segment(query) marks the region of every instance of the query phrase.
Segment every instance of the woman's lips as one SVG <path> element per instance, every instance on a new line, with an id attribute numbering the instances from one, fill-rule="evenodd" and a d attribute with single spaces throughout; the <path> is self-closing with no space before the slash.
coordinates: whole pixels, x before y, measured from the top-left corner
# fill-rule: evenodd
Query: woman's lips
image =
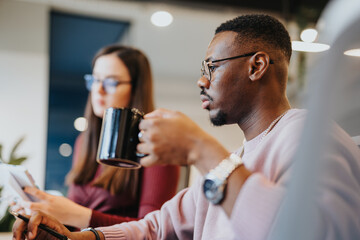
<path id="1" fill-rule="evenodd" d="M 96 101 L 98 105 L 103 106 L 105 105 L 105 101 L 101 99 L 99 99 Z"/>

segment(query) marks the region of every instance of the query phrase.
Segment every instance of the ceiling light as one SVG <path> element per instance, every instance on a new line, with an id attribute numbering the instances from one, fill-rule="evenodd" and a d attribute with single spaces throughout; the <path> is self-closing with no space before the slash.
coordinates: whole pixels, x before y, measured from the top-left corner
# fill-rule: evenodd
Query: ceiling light
<path id="1" fill-rule="evenodd" d="M 86 130 L 87 128 L 87 121 L 84 117 L 80 117 L 78 118 L 74 121 L 74 125 L 75 129 L 81 132 Z"/>
<path id="2" fill-rule="evenodd" d="M 318 33 L 316 29 L 308 28 L 310 29 L 306 29 L 301 32 L 300 37 L 302 41 L 310 43 L 315 41 L 316 38 Z"/>
<path id="3" fill-rule="evenodd" d="M 65 143 L 64 143 L 60 145 L 59 150 L 60 155 L 64 157 L 69 157 L 72 153 L 72 148 L 69 144 Z"/>
<path id="4" fill-rule="evenodd" d="M 344 52 L 345 55 L 351 56 L 360 57 L 360 48 L 356 48 L 358 49 L 351 49 Z"/>
<path id="5" fill-rule="evenodd" d="M 165 27 L 171 24 L 173 20 L 173 16 L 168 12 L 164 11 L 158 11 L 154 13 L 153 13 L 151 17 L 151 22 L 156 26 L 161 27 Z"/>
<path id="6" fill-rule="evenodd" d="M 329 45 L 325 44 L 318 43 L 314 43 L 298 41 L 292 41 L 292 50 L 296 51 L 309 52 L 322 52 L 327 50 L 331 47 Z"/>

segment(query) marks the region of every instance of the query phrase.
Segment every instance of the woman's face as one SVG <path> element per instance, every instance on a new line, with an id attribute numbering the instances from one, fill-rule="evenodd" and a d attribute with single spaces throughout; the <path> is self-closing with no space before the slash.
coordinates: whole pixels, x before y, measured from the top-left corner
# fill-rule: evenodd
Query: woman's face
<path id="1" fill-rule="evenodd" d="M 98 117 L 103 117 L 103 114 L 106 109 L 112 107 L 120 108 L 124 107 L 128 107 L 130 102 L 131 96 L 131 84 L 121 84 L 117 85 L 113 93 L 107 93 L 104 89 L 102 84 L 98 83 L 94 83 L 92 86 L 91 95 L 91 100 L 93 108 L 94 114 Z M 93 71 L 93 76 L 97 79 L 101 81 L 108 78 L 112 78 L 120 82 L 131 82 L 131 78 L 128 70 L 124 63 L 114 54 L 108 54 L 100 57 L 96 59 Z"/>

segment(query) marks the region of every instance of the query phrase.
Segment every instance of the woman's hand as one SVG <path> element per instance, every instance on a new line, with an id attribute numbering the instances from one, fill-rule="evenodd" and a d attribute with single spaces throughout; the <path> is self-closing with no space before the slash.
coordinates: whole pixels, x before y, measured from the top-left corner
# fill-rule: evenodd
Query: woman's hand
<path id="1" fill-rule="evenodd" d="M 70 231 L 63 225 L 54 218 L 50 216 L 45 215 L 44 213 L 38 212 L 33 212 L 35 213 L 29 217 L 29 223 L 27 223 L 21 219 L 17 219 L 14 224 L 12 229 L 13 233 L 13 239 L 19 240 L 28 239 L 40 239 L 53 240 L 58 239 L 44 231 L 38 228 L 39 224 L 41 223 L 61 234 L 64 235 L 73 240 L 78 239 L 74 237 Z"/>
<path id="2" fill-rule="evenodd" d="M 211 136 L 205 132 L 187 116 L 179 112 L 162 109 L 159 109 L 145 115 L 138 128 L 142 131 L 142 136 L 137 148 L 138 152 L 148 155 L 141 159 L 141 164 L 145 166 L 150 166 L 156 164 L 161 164 L 188 165 L 193 164 L 204 174 L 217 165 L 221 160 L 229 155 L 228 151 Z"/>
<path id="3" fill-rule="evenodd" d="M 38 202 L 34 202 L 22 201 L 18 202 L 16 207 L 20 207 L 34 211 L 40 211 L 58 220 L 63 224 L 73 226 L 79 228 L 83 228 L 87 227 L 90 221 L 92 210 L 75 203 L 67 198 L 61 196 L 57 196 L 51 195 L 34 187 L 25 187 L 24 191 L 29 194 L 34 196 L 40 200 Z"/>

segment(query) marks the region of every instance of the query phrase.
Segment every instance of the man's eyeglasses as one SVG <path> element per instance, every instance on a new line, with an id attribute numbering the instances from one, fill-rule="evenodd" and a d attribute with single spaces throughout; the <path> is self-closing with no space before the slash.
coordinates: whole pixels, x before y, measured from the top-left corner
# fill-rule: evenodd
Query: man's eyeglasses
<path id="1" fill-rule="evenodd" d="M 103 88 L 107 94 L 111 94 L 115 92 L 116 91 L 116 87 L 121 84 L 131 84 L 131 81 L 119 81 L 114 78 L 111 77 L 103 79 L 104 80 L 97 79 L 97 78 L 90 74 L 85 74 L 84 77 L 86 85 L 87 90 L 91 91 L 94 84 L 98 84 L 101 83 Z"/>
<path id="2" fill-rule="evenodd" d="M 252 52 L 250 53 L 249 53 L 237 56 L 226 58 L 209 61 L 204 60 L 202 63 L 201 70 L 201 77 L 204 76 L 211 82 L 211 73 L 215 70 L 215 66 L 210 65 L 213 63 L 214 63 L 227 60 L 231 60 L 239 58 L 247 57 L 252 56 L 258 52 Z M 270 64 L 272 64 L 274 63 L 270 58 Z"/>

